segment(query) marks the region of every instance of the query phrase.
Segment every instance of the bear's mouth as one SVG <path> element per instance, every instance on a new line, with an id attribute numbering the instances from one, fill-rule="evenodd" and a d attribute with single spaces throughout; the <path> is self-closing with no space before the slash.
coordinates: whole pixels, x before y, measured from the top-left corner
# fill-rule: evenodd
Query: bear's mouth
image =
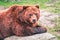
<path id="1" fill-rule="evenodd" d="M 33 24 L 37 22 L 33 21 L 35 22 L 26 21 L 24 21 L 28 24 Z"/>

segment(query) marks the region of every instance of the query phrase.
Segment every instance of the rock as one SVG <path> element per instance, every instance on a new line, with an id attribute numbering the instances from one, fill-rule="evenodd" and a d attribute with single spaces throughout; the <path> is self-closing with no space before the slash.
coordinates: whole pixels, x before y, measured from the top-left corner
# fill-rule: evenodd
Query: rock
<path id="1" fill-rule="evenodd" d="M 45 10 L 41 10 L 40 13 L 41 11 L 40 16 L 40 18 L 38 22 L 39 26 L 40 24 L 46 27 L 47 26 L 51 28 L 54 28 L 55 26 L 55 24 L 54 19 L 60 17 L 56 14 L 54 14 Z"/>
<path id="2" fill-rule="evenodd" d="M 53 35 L 49 33 L 41 33 L 43 34 L 38 34 L 30 36 L 23 37 L 13 36 L 6 38 L 4 39 L 7 40 L 57 40 L 57 38 Z"/>

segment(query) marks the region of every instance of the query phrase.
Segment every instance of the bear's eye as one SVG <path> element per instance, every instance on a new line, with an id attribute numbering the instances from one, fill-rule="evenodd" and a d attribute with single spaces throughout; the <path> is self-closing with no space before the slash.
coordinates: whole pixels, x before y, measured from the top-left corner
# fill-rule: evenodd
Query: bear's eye
<path id="1" fill-rule="evenodd" d="M 37 13 L 34 14 L 37 15 Z"/>
<path id="2" fill-rule="evenodd" d="M 29 16 L 32 16 L 32 14 L 29 14 Z"/>

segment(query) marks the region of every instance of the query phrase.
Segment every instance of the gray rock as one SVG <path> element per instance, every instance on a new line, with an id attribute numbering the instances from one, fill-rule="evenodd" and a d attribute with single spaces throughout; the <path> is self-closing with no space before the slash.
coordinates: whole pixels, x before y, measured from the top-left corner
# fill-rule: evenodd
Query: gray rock
<path id="1" fill-rule="evenodd" d="M 46 26 L 51 27 L 49 28 L 54 28 L 55 26 L 55 24 L 54 19 L 59 17 L 59 15 L 55 14 L 52 13 L 45 10 L 41 10 L 40 13 L 41 11 L 40 16 L 40 18 L 38 22 L 39 26 L 41 24 L 42 25 L 46 27 Z M 48 24 L 49 25 L 47 25 L 47 24 Z"/>
<path id="2" fill-rule="evenodd" d="M 49 33 L 41 33 L 43 34 L 38 34 L 30 36 L 23 37 L 13 36 L 6 38 L 4 39 L 7 40 L 57 40 L 57 38 L 53 35 Z"/>

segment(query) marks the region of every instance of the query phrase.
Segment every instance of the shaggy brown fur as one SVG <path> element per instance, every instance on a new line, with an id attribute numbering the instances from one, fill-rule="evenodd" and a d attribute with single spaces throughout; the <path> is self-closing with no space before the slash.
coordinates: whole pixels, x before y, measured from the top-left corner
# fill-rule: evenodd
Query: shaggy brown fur
<path id="1" fill-rule="evenodd" d="M 9 8 L 3 11 L 0 11 L 0 40 L 4 40 L 2 39 L 12 35 L 23 36 L 27 36 L 40 33 L 43 33 L 47 31 L 46 28 L 39 26 L 38 26 L 36 22 L 37 22 L 40 16 L 40 11 L 38 6 L 25 6 L 16 5 L 12 6 Z"/>

